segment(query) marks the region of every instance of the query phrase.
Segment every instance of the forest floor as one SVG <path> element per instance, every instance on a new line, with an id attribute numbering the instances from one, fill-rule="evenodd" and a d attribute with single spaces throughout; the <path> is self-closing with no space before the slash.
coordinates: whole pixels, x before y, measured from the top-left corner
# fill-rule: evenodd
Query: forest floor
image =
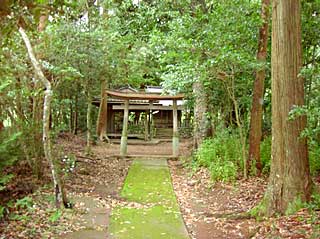
<path id="1" fill-rule="evenodd" d="M 9 202 L 6 211 L 7 216 L 0 223 L 0 239 L 39 238 L 82 238 L 107 238 L 110 213 L 116 208 L 128 206 L 135 207 L 135 205 L 123 199 L 120 194 L 126 176 L 132 160 L 111 156 L 118 154 L 120 145 L 116 144 L 107 145 L 103 143 L 93 146 L 92 153 L 89 157 L 84 155 L 85 142 L 83 138 L 76 136 L 65 134 L 59 136 L 55 144 L 63 163 L 68 171 L 65 176 L 65 183 L 68 197 L 73 203 L 73 209 L 66 209 L 56 210 L 53 205 L 54 200 L 50 180 L 50 172 L 47 167 L 44 179 L 40 181 L 33 178 L 27 165 L 23 164 L 14 167 L 8 168 L 8 172 L 14 173 L 16 177 L 1 194 L 0 203 Z M 320 238 L 320 211 L 303 208 L 293 215 L 267 219 L 263 218 L 255 219 L 240 215 L 254 207 L 262 198 L 267 182 L 266 178 L 257 178 L 253 177 L 248 180 L 238 180 L 234 183 L 213 183 L 210 179 L 210 174 L 207 169 L 193 169 L 188 162 L 192 149 L 190 140 L 183 140 L 180 146 L 181 158 L 177 161 L 168 160 L 168 164 L 175 193 L 184 222 L 191 238 L 203 239 L 228 238 Z M 162 142 L 155 145 L 128 145 L 128 154 L 147 154 L 167 155 L 171 154 L 171 142 Z M 18 202 L 8 200 L 18 198 Z"/>

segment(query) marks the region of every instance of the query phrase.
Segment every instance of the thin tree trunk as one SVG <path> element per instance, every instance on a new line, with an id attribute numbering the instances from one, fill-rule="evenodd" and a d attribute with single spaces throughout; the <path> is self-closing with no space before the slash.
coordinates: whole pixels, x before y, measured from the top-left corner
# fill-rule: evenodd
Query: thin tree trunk
<path id="1" fill-rule="evenodd" d="M 256 71 L 256 77 L 254 82 L 252 103 L 250 123 L 249 140 L 249 155 L 248 159 L 246 163 L 247 167 L 246 168 L 249 172 L 252 161 L 256 163 L 257 172 L 260 177 L 262 171 L 262 167 L 260 155 L 260 143 L 262 135 L 262 124 L 263 106 L 264 84 L 266 72 L 265 66 L 262 68 Z M 259 32 L 259 39 L 257 57 L 257 61 L 263 64 L 267 63 L 266 62 L 267 51 L 268 37 L 269 25 L 269 21 L 270 13 L 269 15 L 270 0 L 263 0 L 261 10 L 261 18 L 263 22 Z"/>
<path id="2" fill-rule="evenodd" d="M 76 135 L 77 135 L 78 121 L 78 93 L 76 93 L 75 98 L 75 105 L 74 109 L 73 122 L 73 134 Z"/>
<path id="3" fill-rule="evenodd" d="M 33 130 L 33 142 L 34 140 L 33 147 L 33 158 L 35 158 L 34 165 L 33 164 L 34 171 L 38 179 L 42 178 L 43 176 L 43 152 L 40 146 L 41 142 L 42 134 L 40 129 L 41 127 L 43 112 L 42 106 L 44 102 L 43 103 L 43 98 L 39 90 L 40 89 L 42 88 L 42 83 L 35 80 L 34 83 L 34 88 L 35 92 L 39 92 L 36 94 L 34 94 L 33 99 L 33 125 L 34 129 Z M 47 11 L 43 11 L 40 16 L 39 19 L 38 28 L 38 32 L 43 32 L 45 29 L 48 18 L 48 14 L 49 15 Z M 43 58 L 42 54 L 38 52 L 35 56 L 37 60 L 38 59 L 42 59 Z M 38 40 L 38 44 L 40 44 L 41 40 L 39 38 Z"/>
<path id="4" fill-rule="evenodd" d="M 97 122 L 97 136 L 99 137 L 100 141 L 105 141 L 105 140 L 109 143 L 110 141 L 108 137 L 107 136 L 107 100 L 106 87 L 107 83 L 106 80 L 103 80 L 101 84 L 101 98 L 100 102 L 99 111 Z"/>
<path id="5" fill-rule="evenodd" d="M 64 195 L 63 189 L 60 177 L 59 178 L 58 170 L 53 158 L 52 151 L 50 134 L 49 123 L 52 94 L 53 94 L 51 87 L 51 83 L 47 80 L 42 71 L 39 63 L 36 58 L 32 47 L 29 39 L 27 35 L 22 27 L 20 27 L 19 32 L 22 37 L 27 49 L 30 59 L 35 71 L 36 75 L 46 88 L 43 109 L 43 144 L 44 148 L 45 156 L 49 163 L 50 164 L 54 186 L 56 205 L 57 208 L 59 208 L 63 202 L 65 206 L 68 204 Z"/>
<path id="6" fill-rule="evenodd" d="M 73 106 L 72 97 L 70 97 L 69 110 L 69 123 L 68 121 L 69 125 L 68 123 L 69 127 L 69 133 L 72 133 L 73 125 L 73 114 L 74 116 L 73 110 Z"/>
<path id="7" fill-rule="evenodd" d="M 297 200 L 304 202 L 310 200 L 311 188 L 311 184 L 306 137 L 301 137 L 301 132 L 306 126 L 306 116 L 300 116 L 292 120 L 288 120 L 289 112 L 296 106 L 300 106 L 304 105 L 304 80 L 299 75 L 302 64 L 301 33 L 300 4 L 300 0 L 274 0 L 272 4 L 272 64 L 272 156 L 270 177 L 268 186 L 265 197 L 267 215 L 273 215 L 277 213 L 285 213 L 289 205 Z"/>
<path id="8" fill-rule="evenodd" d="M 92 134 L 91 135 L 92 125 L 92 119 L 91 115 L 92 111 L 92 100 L 91 91 L 90 93 L 88 89 L 87 91 L 87 95 L 88 93 L 87 100 L 87 113 L 86 117 L 87 121 L 87 135 L 86 150 L 86 154 L 91 154 Z"/>
<path id="9" fill-rule="evenodd" d="M 235 112 L 236 119 L 236 123 L 238 127 L 240 139 L 242 156 L 243 164 L 243 175 L 246 180 L 248 176 L 247 172 L 248 172 L 246 163 L 247 159 L 246 150 L 246 138 L 244 132 L 243 125 L 240 118 L 239 109 L 238 103 L 235 94 L 235 89 L 234 76 L 233 73 L 230 79 L 231 81 L 231 90 L 229 86 L 226 86 L 226 88 L 228 92 L 230 98 L 233 103 L 233 107 Z"/>

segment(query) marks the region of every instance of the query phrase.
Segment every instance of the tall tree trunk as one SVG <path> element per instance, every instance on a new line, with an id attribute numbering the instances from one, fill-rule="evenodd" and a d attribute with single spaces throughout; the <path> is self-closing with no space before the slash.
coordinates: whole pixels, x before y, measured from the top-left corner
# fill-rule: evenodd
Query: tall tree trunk
<path id="1" fill-rule="evenodd" d="M 306 125 L 306 116 L 300 116 L 293 120 L 288 120 L 289 112 L 296 106 L 300 106 L 304 104 L 304 80 L 299 75 L 301 67 L 302 58 L 301 39 L 300 0 L 274 0 L 272 3 L 272 65 L 272 154 L 271 169 L 268 187 L 266 193 L 266 211 L 267 215 L 272 215 L 276 213 L 284 213 L 287 209 L 290 203 L 294 203 L 298 199 L 302 201 L 306 201 L 310 200 L 311 184 L 306 138 L 301 138 L 301 133 Z"/>
<path id="2" fill-rule="evenodd" d="M 101 141 L 107 140 L 105 141 L 109 142 L 109 140 L 107 136 L 107 100 L 106 87 L 107 83 L 104 79 L 101 83 L 101 97 L 100 101 L 99 112 L 97 122 L 97 135 Z"/>
<path id="3" fill-rule="evenodd" d="M 69 110 L 69 123 L 68 121 L 69 129 L 69 133 L 72 133 L 73 125 L 73 118 L 74 112 L 73 107 L 72 96 L 70 97 Z"/>
<path id="4" fill-rule="evenodd" d="M 254 82 L 252 103 L 250 123 L 249 142 L 249 155 L 248 159 L 246 163 L 247 165 L 246 169 L 249 170 L 252 162 L 256 162 L 256 166 L 258 175 L 260 176 L 262 172 L 262 167 L 260 155 L 260 143 L 262 135 L 263 96 L 264 94 L 264 85 L 265 77 L 266 73 L 265 66 L 262 68 L 256 71 L 256 77 Z M 270 13 L 269 15 L 270 0 L 262 0 L 261 14 L 261 18 L 263 23 L 259 31 L 259 39 L 257 55 L 257 61 L 263 64 L 267 63 L 266 62 L 267 51 L 268 37 L 269 25 L 269 21 Z"/>
<path id="5" fill-rule="evenodd" d="M 92 119 L 91 115 L 92 111 L 92 98 L 90 90 L 88 88 L 87 92 L 88 96 L 87 97 L 87 113 L 86 117 L 87 121 L 87 135 L 86 150 L 86 154 L 91 154 L 92 136 L 91 132 L 92 128 Z"/>
<path id="6" fill-rule="evenodd" d="M 40 146 L 41 142 L 42 134 L 40 128 L 41 128 L 43 112 L 42 106 L 44 102 L 43 103 L 43 98 L 40 89 L 43 87 L 41 82 L 35 80 L 33 85 L 34 91 L 39 93 L 33 95 L 33 125 L 33 141 L 34 141 L 33 145 L 34 149 L 33 148 L 34 155 L 33 153 L 33 158 L 35 158 L 34 165 L 33 164 L 34 171 L 38 179 L 43 178 L 43 152 Z M 38 28 L 38 32 L 44 32 L 48 18 L 48 11 L 43 11 L 39 18 Z M 43 55 L 39 52 L 34 56 L 38 59 L 42 59 Z M 40 38 L 37 41 L 39 45 L 41 41 Z"/>
<path id="7" fill-rule="evenodd" d="M 207 117 L 207 113 L 208 109 L 207 104 L 207 96 L 202 82 L 198 81 L 193 83 L 193 91 L 195 96 L 194 111 L 194 136 L 193 134 L 194 142 L 194 149 L 196 149 L 202 144 L 203 140 L 207 137 L 209 125 L 209 121 Z"/>
<path id="8" fill-rule="evenodd" d="M 76 135 L 77 135 L 78 121 L 78 93 L 76 93 L 75 97 L 75 101 L 73 120 L 73 134 Z"/>
<path id="9" fill-rule="evenodd" d="M 27 49 L 30 59 L 35 71 L 36 75 L 46 88 L 43 109 L 43 144 L 44 148 L 45 156 L 49 163 L 50 164 L 54 186 L 56 205 L 57 208 L 59 208 L 63 202 L 65 206 L 68 205 L 63 189 L 60 177 L 59 178 L 58 170 L 53 157 L 52 152 L 50 132 L 49 126 L 50 122 L 49 121 L 50 115 L 52 94 L 53 94 L 50 81 L 47 80 L 42 71 L 39 63 L 35 56 L 34 52 L 29 39 L 27 35 L 22 27 L 20 27 L 19 32 L 22 37 Z"/>

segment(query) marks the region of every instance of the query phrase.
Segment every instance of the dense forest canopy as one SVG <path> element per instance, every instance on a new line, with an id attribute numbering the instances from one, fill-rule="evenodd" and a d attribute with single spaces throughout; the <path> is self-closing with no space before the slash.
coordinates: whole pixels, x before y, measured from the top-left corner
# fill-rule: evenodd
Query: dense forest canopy
<path id="1" fill-rule="evenodd" d="M 10 180 L 14 180 L 14 174 L 6 174 L 6 167 L 24 161 L 39 179 L 43 176 L 44 159 L 50 160 L 53 171 L 60 171 L 55 159 L 59 157 L 59 151 L 53 145 L 61 131 L 76 134 L 87 133 L 87 152 L 89 156 L 92 143 L 100 138 L 101 130 L 95 133 L 101 109 L 92 105 L 94 99 L 104 98 L 103 93 L 106 89 L 116 89 L 123 86 L 131 86 L 137 89 L 143 89 L 147 86 L 161 86 L 166 92 L 185 93 L 188 109 L 192 115 L 191 119 L 194 150 L 191 166 L 209 168 L 213 180 L 232 181 L 244 177 L 269 175 L 271 162 L 272 124 L 275 125 L 273 93 L 271 73 L 277 58 L 272 53 L 281 55 L 283 49 L 273 50 L 278 41 L 281 46 L 281 31 L 291 31 L 298 38 L 296 48 L 302 51 L 288 53 L 301 58 L 301 64 L 296 65 L 298 72 L 297 88 L 302 86 L 304 93 L 300 96 L 304 103 L 292 105 L 287 117 L 288 121 L 295 122 L 302 117 L 307 117 L 306 126 L 299 131 L 297 136 L 307 140 L 308 151 L 307 162 L 312 177 L 319 177 L 320 170 L 320 0 L 295 0 L 289 4 L 302 6 L 295 12 L 301 21 L 292 26 L 295 32 L 276 18 L 276 11 L 286 12 L 285 0 L 273 2 L 281 2 L 279 9 L 271 6 L 270 1 L 234 0 L 199 0 L 163 1 L 143 0 L 139 1 L 97 0 L 66 1 L 62 0 L 48 1 L 44 0 L 30 1 L 0 0 L 0 7 L 0 63 L 0 191 L 5 189 Z M 60 199 L 67 203 L 59 178 L 53 174 L 60 191 Z M 260 97 L 253 100 L 257 90 L 254 86 L 260 71 Z M 260 114 L 253 120 L 253 104 L 260 104 Z M 31 47 L 40 67 L 37 72 L 36 63 L 29 61 Z M 287 204 L 280 209 L 276 207 L 272 209 L 284 214 Z M 258 151 L 252 149 L 254 143 L 258 145 Z M 310 200 L 310 196 L 300 198 L 306 201 Z M 280 30 L 275 28 L 274 21 L 280 26 Z M 258 43 L 264 40 L 265 49 Z M 257 128 L 249 126 L 261 122 Z M 25 48 L 29 39 L 30 49 Z M 256 131 L 260 132 L 257 137 L 253 135 Z M 0 218 L 2 213 L 0 205 Z"/>

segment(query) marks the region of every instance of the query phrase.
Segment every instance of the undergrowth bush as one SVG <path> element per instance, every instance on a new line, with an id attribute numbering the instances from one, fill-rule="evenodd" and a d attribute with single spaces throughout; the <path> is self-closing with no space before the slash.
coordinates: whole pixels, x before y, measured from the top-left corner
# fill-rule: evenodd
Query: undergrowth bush
<path id="1" fill-rule="evenodd" d="M 12 165 L 21 155 L 21 152 L 19 152 L 18 140 L 21 135 L 21 133 L 17 133 L 10 135 L 6 133 L 8 132 L 2 132 L 0 135 L 0 170 L 1 170 L 6 166 Z"/>
<path id="2" fill-rule="evenodd" d="M 17 133 L 12 135 L 7 134 L 7 132 L 3 131 L 5 132 L 1 132 L 0 137 L 0 186 L 0 190 L 4 189 L 6 184 L 12 179 L 13 175 L 11 174 L 4 174 L 3 170 L 4 170 L 5 167 L 12 165 L 19 159 L 20 155 L 20 153 L 18 149 L 18 140 L 21 134 Z"/>
<path id="3" fill-rule="evenodd" d="M 267 136 L 269 137 L 264 138 L 260 145 L 260 154 L 262 166 L 262 170 L 263 174 L 268 174 L 270 171 L 271 153 L 271 136 Z"/>
<path id="4" fill-rule="evenodd" d="M 222 130 L 216 134 L 214 138 L 209 139 L 205 140 L 196 153 L 195 159 L 197 166 L 203 166 L 209 169 L 211 174 L 212 180 L 217 181 L 234 181 L 236 178 L 239 171 L 240 173 L 242 168 L 241 151 L 241 147 L 240 140 L 237 134 L 228 132 L 227 130 Z"/>
<path id="5" fill-rule="evenodd" d="M 309 143 L 309 157 L 310 171 L 312 176 L 316 176 L 320 174 L 320 146 L 316 141 L 312 141 L 310 142 Z"/>
<path id="6" fill-rule="evenodd" d="M 4 169 L 8 166 L 12 165 L 19 159 L 20 155 L 18 143 L 18 140 L 21 134 L 19 133 L 12 134 L 12 135 L 5 131 L 1 131 L 3 132 L 0 132 L 0 191 L 4 190 L 5 189 L 7 184 L 11 181 L 14 176 L 15 175 L 6 173 Z M 8 210 L 7 211 L 6 205 L 0 205 L 0 221 L 5 215 L 5 214 Z"/>

